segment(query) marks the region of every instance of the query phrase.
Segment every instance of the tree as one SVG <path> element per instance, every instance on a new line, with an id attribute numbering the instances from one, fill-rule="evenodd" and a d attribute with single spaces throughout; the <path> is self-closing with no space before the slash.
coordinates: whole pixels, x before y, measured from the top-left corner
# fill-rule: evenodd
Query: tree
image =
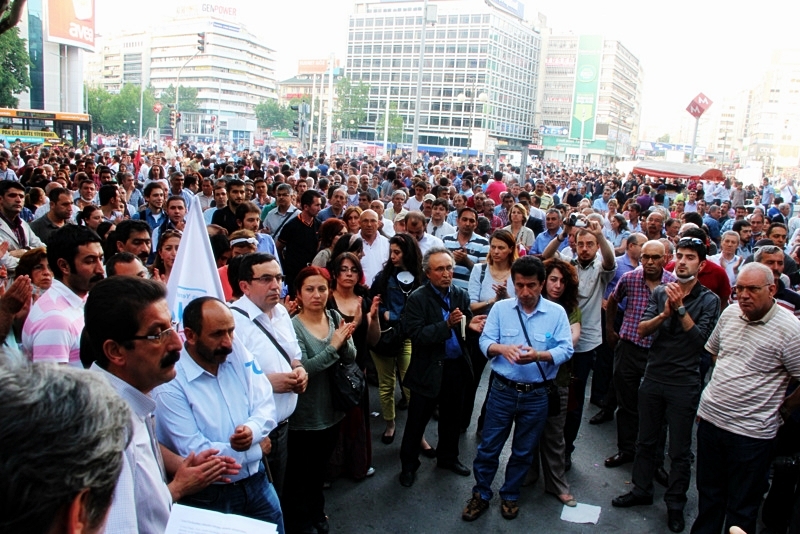
<path id="1" fill-rule="evenodd" d="M 19 31 L 16 27 L 0 34 L 0 107 L 16 108 L 20 102 L 14 95 L 28 90 L 31 84 L 29 74 L 30 60 L 25 45 L 25 40 L 19 37 Z"/>
<path id="2" fill-rule="evenodd" d="M 169 100 L 162 95 L 160 99 L 155 99 L 155 91 L 151 86 L 145 89 L 143 97 L 140 93 L 140 85 L 125 84 L 118 94 L 112 94 L 102 88 L 87 87 L 88 112 L 92 117 L 93 123 L 98 131 L 115 133 L 119 132 L 132 133 L 138 133 L 139 109 L 140 101 L 143 100 L 142 131 L 156 126 L 156 114 L 153 110 L 153 106 L 157 101 L 162 103 L 162 110 L 159 115 L 160 127 L 168 123 L 169 109 L 166 103 L 174 103 L 174 90 L 171 95 L 173 100 Z M 186 106 L 192 106 L 196 109 L 196 101 L 187 97 Z M 184 102 L 180 102 L 180 108 L 185 111 Z M 182 99 L 186 90 L 182 87 L 181 92 Z"/>
<path id="3" fill-rule="evenodd" d="M 271 99 L 263 101 L 255 106 L 255 112 L 259 128 L 270 129 L 288 129 L 292 127 L 293 121 L 297 113 L 293 111 L 287 106 L 281 104 L 277 100 Z"/>
<path id="4" fill-rule="evenodd" d="M 657 139 L 657 142 L 662 143 L 669 143 L 670 141 L 670 135 L 668 132 Z"/>
<path id="5" fill-rule="evenodd" d="M 195 88 L 179 86 L 179 107 L 178 111 L 194 111 L 198 109 L 197 98 L 198 90 Z M 170 86 L 161 91 L 160 101 L 164 104 L 165 109 L 167 104 L 175 104 L 175 88 L 171 83 Z"/>
<path id="6" fill-rule="evenodd" d="M 0 0 L 0 13 L 3 13 L 0 17 L 0 34 L 6 33 L 9 30 L 17 25 L 21 19 L 21 17 L 26 0 Z"/>
<path id="7" fill-rule="evenodd" d="M 368 104 L 369 94 L 369 86 L 360 81 L 358 85 L 353 85 L 346 77 L 339 80 L 335 88 L 337 101 L 334 113 L 334 122 L 341 128 L 353 131 L 357 130 L 359 126 L 364 124 L 366 120 L 366 109 Z"/>
<path id="8" fill-rule="evenodd" d="M 389 111 L 388 116 L 389 120 L 388 137 L 388 142 L 393 143 L 403 143 L 404 124 L 404 120 L 402 116 L 397 113 L 398 106 L 396 102 L 392 102 L 389 106 Z M 376 139 L 383 139 L 383 134 L 385 127 L 386 113 L 379 115 L 375 125 Z"/>

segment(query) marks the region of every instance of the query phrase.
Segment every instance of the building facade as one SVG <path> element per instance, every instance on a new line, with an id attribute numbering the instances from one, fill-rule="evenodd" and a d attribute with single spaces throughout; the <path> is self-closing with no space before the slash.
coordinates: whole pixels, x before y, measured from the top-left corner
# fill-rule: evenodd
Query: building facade
<path id="1" fill-rule="evenodd" d="M 555 159 L 580 164 L 607 164 L 629 158 L 638 145 L 638 132 L 640 121 L 644 72 L 639 60 L 619 41 L 605 39 L 601 36 L 552 34 L 543 28 L 541 72 L 540 133 L 545 159 Z"/>
<path id="2" fill-rule="evenodd" d="M 515 2 L 500 2 L 476 0 L 430 0 L 428 18 L 435 22 L 425 25 L 419 116 L 419 150 L 459 154 L 491 152 L 498 146 L 527 146 L 533 138 L 540 43 L 540 36 L 533 26 L 524 20 L 522 7 Z M 423 23 L 423 1 L 363 1 L 357 3 L 349 22 L 346 73 L 353 85 L 364 84 L 370 87 L 364 123 L 355 125 L 352 134 L 360 140 L 382 142 L 384 133 L 383 117 L 397 113 L 403 120 L 403 144 L 411 143 L 414 124 Z"/>

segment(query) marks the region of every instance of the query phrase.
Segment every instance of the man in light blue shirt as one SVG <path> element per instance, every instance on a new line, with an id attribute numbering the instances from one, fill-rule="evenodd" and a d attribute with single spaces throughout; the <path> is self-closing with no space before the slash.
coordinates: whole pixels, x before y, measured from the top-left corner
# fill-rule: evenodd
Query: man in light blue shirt
<path id="1" fill-rule="evenodd" d="M 180 454 L 211 447 L 235 459 L 242 466 L 238 474 L 230 477 L 231 483 L 214 484 L 196 494 L 181 500 L 182 504 L 240 515 L 276 524 L 280 533 L 284 532 L 281 508 L 274 486 L 266 476 L 261 458 L 270 450 L 269 433 L 277 426 L 275 404 L 271 385 L 247 349 L 233 335 L 235 325 L 232 313 L 222 301 L 212 297 L 201 297 L 190 302 L 183 314 L 184 333 L 186 338 L 180 361 L 176 364 L 176 378 L 154 391 L 157 405 L 156 420 L 159 439 L 166 447 Z"/>
<path id="2" fill-rule="evenodd" d="M 559 210 L 552 208 L 547 211 L 545 218 L 545 225 L 546 231 L 540 233 L 536 238 L 533 245 L 528 253 L 534 255 L 542 255 L 547 246 L 553 239 L 557 239 L 561 226 L 561 214 Z M 558 251 L 562 250 L 568 246 L 568 240 L 564 239 L 559 246 Z"/>
<path id="3" fill-rule="evenodd" d="M 513 519 L 517 516 L 520 488 L 533 459 L 533 450 L 541 434 L 548 416 L 548 402 L 547 387 L 556 376 L 559 366 L 571 358 L 573 351 L 569 321 L 564 308 L 541 297 L 545 279 L 545 268 L 540 259 L 532 256 L 524 256 L 513 263 L 511 271 L 516 296 L 515 300 L 508 299 L 497 302 L 490 311 L 479 342 L 481 350 L 491 360 L 492 376 L 482 437 L 473 466 L 476 482 L 471 499 L 461 515 L 467 522 L 477 519 L 488 507 L 492 494 L 491 485 L 498 469 L 498 460 L 513 426 L 515 427 L 511 455 L 506 466 L 504 483 L 500 490 L 501 512 L 504 518 Z"/>

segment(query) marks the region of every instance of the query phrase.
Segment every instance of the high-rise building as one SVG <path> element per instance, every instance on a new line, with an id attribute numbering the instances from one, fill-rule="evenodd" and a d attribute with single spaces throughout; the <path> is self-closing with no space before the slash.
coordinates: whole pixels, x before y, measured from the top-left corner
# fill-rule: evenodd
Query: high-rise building
<path id="1" fill-rule="evenodd" d="M 638 132 L 641 112 L 643 81 L 643 69 L 639 61 L 621 42 L 594 35 L 556 35 L 543 28 L 542 62 L 540 67 L 541 97 L 540 106 L 541 120 L 540 131 L 545 159 L 601 164 L 630 158 L 638 143 Z"/>
<path id="2" fill-rule="evenodd" d="M 495 148 L 527 146 L 533 138 L 540 41 L 538 31 L 525 20 L 522 3 L 512 0 L 429 0 L 429 13 L 425 17 L 422 1 L 367 0 L 357 2 L 349 21 L 346 73 L 352 85 L 364 84 L 369 87 L 365 123 L 352 125 L 351 135 L 365 141 L 383 141 L 385 116 L 400 115 L 403 121 L 402 142 L 411 144 L 416 103 L 422 32 L 425 27 L 425 42 L 423 51 L 419 117 L 419 148 L 433 153 L 464 153 L 492 152 Z M 422 18 L 435 21 L 425 26 Z"/>

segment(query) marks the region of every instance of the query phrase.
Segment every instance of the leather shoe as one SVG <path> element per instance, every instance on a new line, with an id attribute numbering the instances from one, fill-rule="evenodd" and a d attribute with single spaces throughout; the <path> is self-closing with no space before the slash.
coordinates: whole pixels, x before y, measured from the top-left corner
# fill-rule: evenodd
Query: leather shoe
<path id="1" fill-rule="evenodd" d="M 667 471 L 666 471 L 663 466 L 657 469 L 654 476 L 654 480 L 659 484 L 664 487 L 668 487 L 669 483 L 669 475 Z"/>
<path id="2" fill-rule="evenodd" d="M 381 436 L 381 440 L 384 444 L 388 445 L 393 443 L 395 437 L 394 433 L 390 435 L 384 434 Z"/>
<path id="3" fill-rule="evenodd" d="M 410 487 L 414 484 L 416 477 L 416 473 L 413 471 L 402 471 L 399 477 L 400 484 L 405 487 Z"/>
<path id="4" fill-rule="evenodd" d="M 426 449 L 421 449 L 420 454 L 421 452 L 421 455 L 427 458 L 434 459 L 436 458 L 436 450 L 434 447 L 430 447 Z"/>
<path id="5" fill-rule="evenodd" d="M 634 461 L 634 455 L 630 453 L 623 452 L 619 452 L 612 456 L 607 458 L 604 463 L 605 467 L 610 468 L 614 468 Z"/>
<path id="6" fill-rule="evenodd" d="M 607 410 L 604 408 L 591 418 L 590 417 L 589 423 L 593 425 L 598 425 L 607 422 L 614 420 L 614 415 L 613 411 Z"/>
<path id="7" fill-rule="evenodd" d="M 471 475 L 471 470 L 465 466 L 457 459 L 453 461 L 445 463 L 437 462 L 437 468 L 447 469 L 458 475 L 467 477 Z"/>
<path id="8" fill-rule="evenodd" d="M 638 496 L 631 492 L 617 497 L 612 500 L 612 504 L 614 507 L 625 508 L 641 505 L 653 505 L 653 500 L 652 496 L 648 497 Z"/>
<path id="9" fill-rule="evenodd" d="M 668 527 L 670 531 L 678 533 L 682 532 L 685 528 L 685 524 L 684 515 L 682 510 L 668 510 Z"/>

